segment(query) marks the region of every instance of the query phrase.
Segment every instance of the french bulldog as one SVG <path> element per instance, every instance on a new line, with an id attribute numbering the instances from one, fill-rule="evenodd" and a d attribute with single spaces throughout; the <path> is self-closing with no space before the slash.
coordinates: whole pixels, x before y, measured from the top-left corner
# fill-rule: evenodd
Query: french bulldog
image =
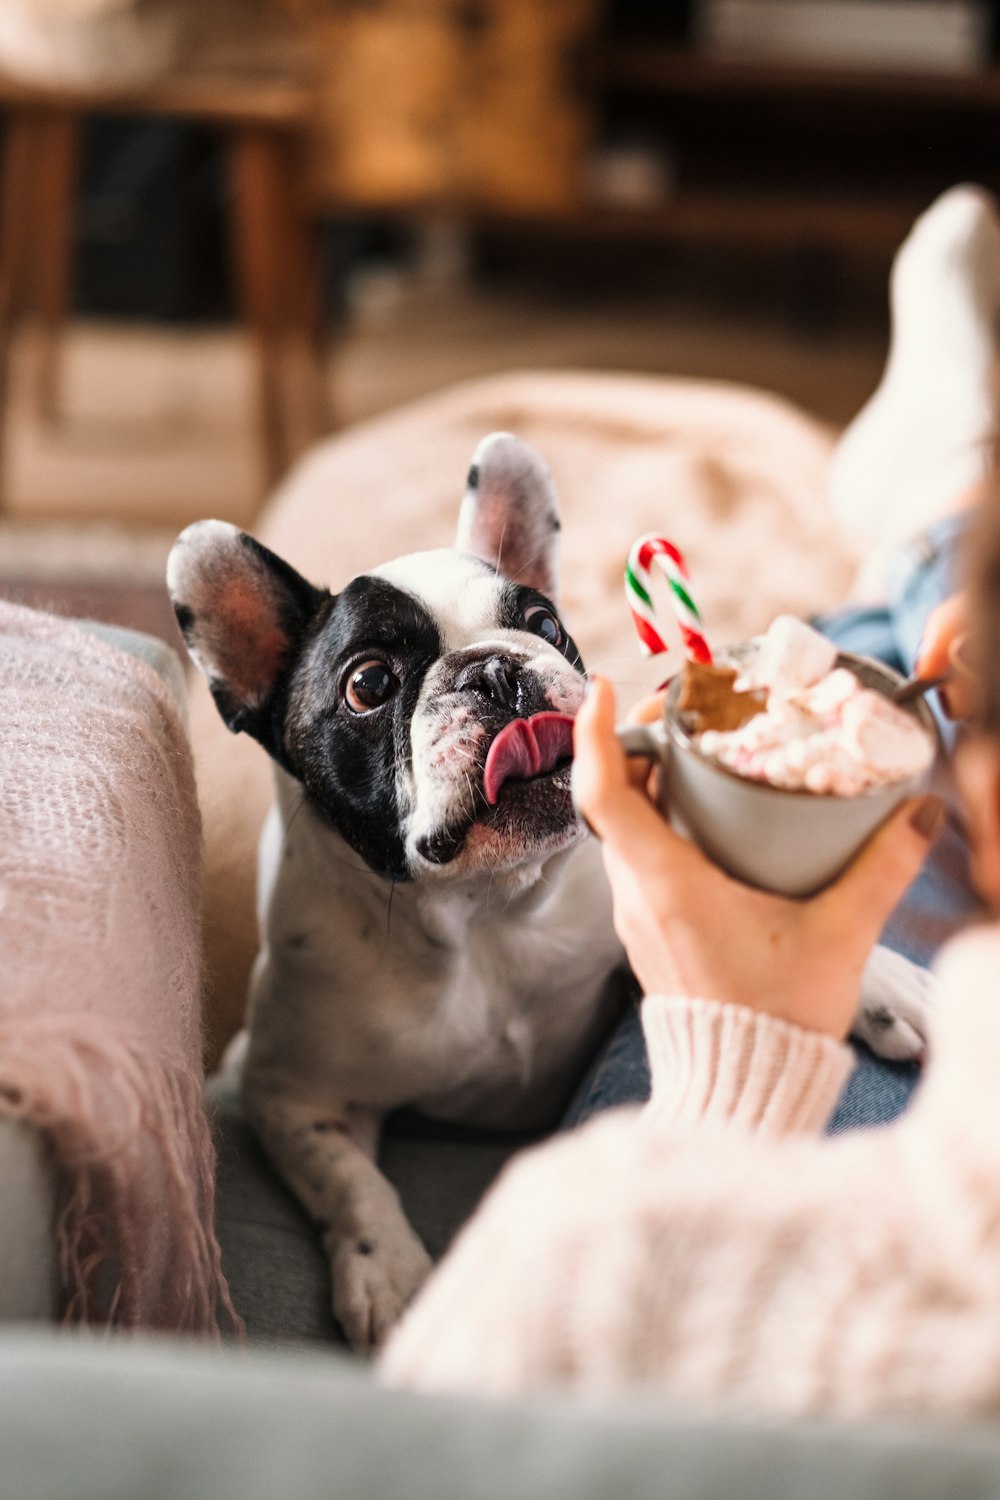
<path id="1" fill-rule="evenodd" d="M 351 580 L 337 595 L 314 585 L 254 539 L 223 521 L 202 521 L 181 533 L 168 560 L 168 585 L 181 631 L 229 729 L 254 736 L 274 760 L 277 796 L 262 835 L 259 868 L 261 945 L 251 981 L 246 1028 L 230 1051 L 246 1113 L 275 1167 L 319 1227 L 331 1269 L 333 1311 L 351 1345 L 364 1350 L 380 1343 L 431 1269 L 428 1256 L 376 1162 L 381 1127 L 386 1114 L 406 1105 L 438 1120 L 514 1130 L 550 1125 L 614 1018 L 615 988 L 606 981 L 622 960 L 597 841 L 588 838 L 571 797 L 572 721 L 586 690 L 583 662 L 557 608 L 559 519 L 553 482 L 540 458 L 511 434 L 485 438 L 472 458 L 454 547 L 404 556 Z M 877 949 L 862 991 L 857 1028 L 883 1056 L 912 1056 L 924 1044 L 927 984 L 905 961 Z"/>
<path id="2" fill-rule="evenodd" d="M 479 445 L 470 470 L 454 548 L 405 556 L 352 580 L 336 595 L 314 586 L 255 540 L 222 521 L 201 521 L 182 533 L 169 556 L 168 584 L 180 628 L 228 727 L 255 737 L 275 760 L 277 798 L 262 835 L 259 876 L 262 943 L 252 977 L 246 1033 L 231 1060 L 241 1068 L 244 1109 L 278 1171 L 320 1227 L 332 1274 L 334 1313 L 352 1345 L 365 1349 L 381 1341 L 431 1267 L 375 1157 L 386 1112 L 408 1105 L 440 1120 L 527 1130 L 551 1124 L 614 1016 L 607 978 L 621 959 L 598 849 L 574 809 L 570 790 L 572 721 L 585 690 L 584 663 L 556 608 L 559 512 L 551 479 L 540 459 L 512 435 L 496 434 Z"/>

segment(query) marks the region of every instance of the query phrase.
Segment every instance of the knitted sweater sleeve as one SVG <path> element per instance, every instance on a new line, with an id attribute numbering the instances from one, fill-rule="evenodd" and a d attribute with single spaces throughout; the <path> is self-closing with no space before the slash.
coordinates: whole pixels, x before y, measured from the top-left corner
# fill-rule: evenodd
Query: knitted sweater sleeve
<path id="1" fill-rule="evenodd" d="M 931 1412 L 937 1417 L 1000 1410 L 1000 1012 L 995 993 L 1000 973 L 1000 929 L 991 927 L 960 940 L 940 970 L 943 1001 L 927 1077 L 908 1116 L 896 1126 L 829 1140 L 793 1133 L 820 1114 L 818 1102 L 774 1104 L 798 1064 L 762 1092 L 737 1088 L 735 1110 L 724 1101 L 721 1063 L 700 1109 L 688 1084 L 662 1093 L 653 1111 L 616 1110 L 515 1160 L 462 1234 L 391 1340 L 381 1366 L 385 1381 L 419 1388 L 504 1395 L 557 1384 L 603 1392 L 639 1385 L 680 1401 L 795 1413 Z M 688 1037 L 692 1021 L 681 1005 L 666 1019 Z M 679 1044 L 657 1033 L 658 1067 Z M 796 1050 L 798 1038 L 782 1036 L 776 1045 Z M 749 1129 L 732 1128 L 744 1108 Z"/>
<path id="2" fill-rule="evenodd" d="M 652 1094 L 647 1114 L 657 1128 L 703 1123 L 730 1124 L 753 1134 L 819 1133 L 829 1117 L 854 1062 L 849 1048 L 828 1037 L 737 1005 L 712 1001 L 651 995 L 643 1001 L 642 1018 L 652 1077 Z"/>

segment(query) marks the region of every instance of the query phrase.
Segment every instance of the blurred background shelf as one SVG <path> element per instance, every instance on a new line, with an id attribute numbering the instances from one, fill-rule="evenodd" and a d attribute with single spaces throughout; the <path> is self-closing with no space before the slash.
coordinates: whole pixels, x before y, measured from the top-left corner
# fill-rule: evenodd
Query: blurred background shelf
<path id="1" fill-rule="evenodd" d="M 635 42 L 610 44 L 588 58 L 588 74 L 597 87 L 635 88 L 701 96 L 738 95 L 754 98 L 807 96 L 811 103 L 863 100 L 906 101 L 964 111 L 983 106 L 1000 107 L 1000 69 L 989 65 L 959 73 L 892 71 L 814 63 L 753 60 L 706 55 L 692 46 L 643 45 Z"/>
<path id="2" fill-rule="evenodd" d="M 519 229 L 525 233 L 551 233 L 623 242 L 653 239 L 694 243 L 708 241 L 748 247 L 823 247 L 832 251 L 885 251 L 896 247 L 924 203 L 920 195 L 889 201 L 868 201 L 849 195 L 751 192 L 719 189 L 681 191 L 664 203 L 635 208 L 591 206 L 563 215 L 476 215 L 475 220 L 483 229 Z"/>
<path id="3" fill-rule="evenodd" d="M 955 181 L 974 179 L 993 189 L 1000 187 L 1000 160 L 996 147 L 1000 113 L 1000 69 L 988 62 L 961 72 L 934 72 L 714 56 L 694 47 L 637 39 L 634 30 L 626 40 L 610 35 L 587 52 L 582 69 L 594 111 L 596 151 L 645 153 L 650 163 L 649 182 L 658 180 L 652 164 L 659 162 L 663 201 L 635 202 L 625 220 L 637 228 L 644 219 L 663 234 L 730 242 L 807 244 L 838 253 L 885 253 L 897 244 L 907 224 L 934 196 Z"/>

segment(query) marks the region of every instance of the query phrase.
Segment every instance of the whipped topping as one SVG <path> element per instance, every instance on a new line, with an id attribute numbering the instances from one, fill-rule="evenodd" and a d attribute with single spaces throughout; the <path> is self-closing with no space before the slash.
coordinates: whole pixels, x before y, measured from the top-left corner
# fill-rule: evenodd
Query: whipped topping
<path id="1" fill-rule="evenodd" d="M 767 707 L 735 731 L 706 730 L 695 738 L 701 751 L 740 775 L 782 788 L 850 798 L 872 787 L 918 776 L 929 767 L 935 751 L 931 737 L 916 719 L 882 693 L 866 688 L 848 668 L 836 667 L 837 648 L 809 626 L 789 615 L 777 617 L 749 660 L 742 663 L 736 690 L 767 689 Z"/>

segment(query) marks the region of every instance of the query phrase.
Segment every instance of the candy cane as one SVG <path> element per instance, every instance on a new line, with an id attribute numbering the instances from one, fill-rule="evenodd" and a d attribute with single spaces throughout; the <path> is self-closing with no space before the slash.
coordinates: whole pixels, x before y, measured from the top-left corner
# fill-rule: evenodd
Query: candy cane
<path id="1" fill-rule="evenodd" d="M 712 663 L 712 654 L 702 629 L 700 613 L 689 591 L 689 576 L 686 563 L 680 551 L 663 536 L 648 534 L 638 539 L 631 548 L 625 572 L 625 592 L 634 626 L 645 654 L 654 655 L 666 652 L 668 648 L 655 625 L 655 614 L 651 594 L 651 568 L 654 563 L 665 573 L 671 592 L 671 601 L 688 657 L 706 663 Z"/>

